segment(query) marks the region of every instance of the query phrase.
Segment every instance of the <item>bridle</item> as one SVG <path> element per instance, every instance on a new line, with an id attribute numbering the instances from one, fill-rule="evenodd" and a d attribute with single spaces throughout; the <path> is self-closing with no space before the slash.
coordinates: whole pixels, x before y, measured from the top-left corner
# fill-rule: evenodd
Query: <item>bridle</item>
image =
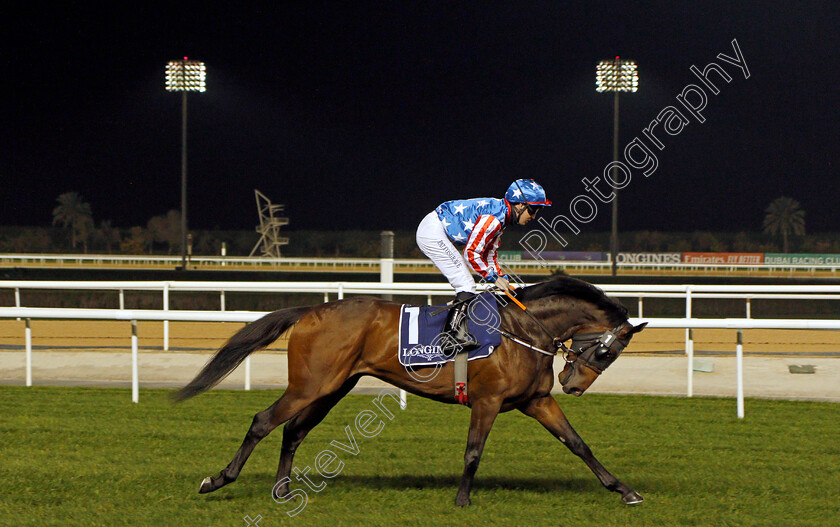
<path id="1" fill-rule="evenodd" d="M 601 333 L 596 332 L 577 334 L 572 337 L 571 349 L 567 348 L 564 344 L 560 344 L 563 350 L 563 358 L 567 364 L 573 364 L 579 360 L 584 365 L 600 375 L 621 353 L 629 343 L 629 339 L 622 339 L 617 336 L 624 328 L 630 325 L 627 321 L 618 326 Z M 570 353 L 575 355 L 574 359 L 569 358 Z"/>
<path id="2" fill-rule="evenodd" d="M 528 310 L 523 310 L 552 340 L 553 351 L 546 351 L 531 344 L 514 334 L 500 328 L 499 332 L 509 339 L 532 350 L 548 356 L 556 356 L 561 350 L 564 361 L 568 364 L 572 365 L 578 361 L 600 375 L 620 354 L 629 343 L 629 339 L 622 339 L 617 336 L 622 330 L 631 325 L 626 320 L 614 328 L 600 333 L 596 332 L 581 333 L 573 335 L 571 346 L 567 347 L 562 338 L 553 336 L 546 326 Z M 571 354 L 575 358 L 570 358 Z"/>

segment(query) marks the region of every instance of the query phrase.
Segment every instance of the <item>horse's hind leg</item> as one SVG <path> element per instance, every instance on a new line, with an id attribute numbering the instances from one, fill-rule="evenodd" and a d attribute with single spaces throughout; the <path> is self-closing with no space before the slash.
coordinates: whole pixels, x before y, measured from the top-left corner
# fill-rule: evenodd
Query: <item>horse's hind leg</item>
<path id="1" fill-rule="evenodd" d="M 208 477 L 203 480 L 199 490 L 200 494 L 214 491 L 229 483 L 235 481 L 249 456 L 258 443 L 280 424 L 288 420 L 312 403 L 313 399 L 309 397 L 304 397 L 292 390 L 287 390 L 275 403 L 265 410 L 256 414 L 241 446 L 228 466 L 220 472 L 219 477 Z"/>
<path id="2" fill-rule="evenodd" d="M 339 390 L 315 401 L 286 423 L 284 427 L 280 459 L 277 473 L 276 482 L 286 481 L 280 485 L 275 485 L 274 492 L 276 496 L 283 496 L 289 492 L 289 483 L 295 452 L 298 447 L 313 428 L 318 425 L 335 405 L 340 400 L 351 391 L 358 381 L 358 376 L 346 381 Z"/>
<path id="3" fill-rule="evenodd" d="M 532 400 L 528 405 L 520 409 L 523 413 L 536 419 L 550 432 L 562 442 L 575 454 L 580 457 L 593 472 L 606 489 L 620 493 L 625 504 L 636 504 L 643 501 L 642 496 L 624 484 L 608 471 L 604 467 L 594 456 L 590 449 L 572 427 L 563 413 L 555 399 L 551 396 L 548 396 Z"/>

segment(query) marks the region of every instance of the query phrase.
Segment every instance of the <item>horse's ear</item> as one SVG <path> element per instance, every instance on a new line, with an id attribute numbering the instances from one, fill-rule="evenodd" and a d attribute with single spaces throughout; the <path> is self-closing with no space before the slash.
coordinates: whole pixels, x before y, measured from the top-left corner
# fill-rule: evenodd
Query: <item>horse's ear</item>
<path id="1" fill-rule="evenodd" d="M 644 322 L 631 328 L 629 332 L 628 331 L 627 336 L 637 333 L 641 331 L 646 327 L 648 323 Z"/>

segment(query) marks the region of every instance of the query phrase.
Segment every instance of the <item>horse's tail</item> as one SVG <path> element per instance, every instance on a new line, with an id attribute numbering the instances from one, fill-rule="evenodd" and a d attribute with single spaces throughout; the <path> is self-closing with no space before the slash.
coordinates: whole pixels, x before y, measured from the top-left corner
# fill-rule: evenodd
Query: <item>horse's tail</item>
<path id="1" fill-rule="evenodd" d="M 217 384 L 236 368 L 245 358 L 254 352 L 264 348 L 279 338 L 281 334 L 303 317 L 311 308 L 310 306 L 282 309 L 271 313 L 247 325 L 231 337 L 224 346 L 220 348 L 212 358 L 192 381 L 173 395 L 173 400 L 182 401 L 191 398 L 211 388 Z"/>

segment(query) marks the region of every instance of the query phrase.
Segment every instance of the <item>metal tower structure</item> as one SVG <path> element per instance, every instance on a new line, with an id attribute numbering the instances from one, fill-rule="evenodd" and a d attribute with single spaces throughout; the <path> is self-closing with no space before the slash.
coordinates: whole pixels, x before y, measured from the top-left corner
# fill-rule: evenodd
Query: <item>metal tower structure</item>
<path id="1" fill-rule="evenodd" d="M 284 210 L 284 204 L 272 204 L 270 200 L 263 194 L 259 190 L 255 189 L 255 194 L 260 224 L 256 227 L 256 231 L 262 235 L 259 240 L 252 250 L 249 256 L 253 256 L 259 250 L 262 257 L 272 257 L 277 258 L 281 257 L 281 246 L 288 245 L 289 241 L 288 237 L 280 237 L 280 227 L 290 224 L 288 217 L 281 217 L 277 215 Z"/>

